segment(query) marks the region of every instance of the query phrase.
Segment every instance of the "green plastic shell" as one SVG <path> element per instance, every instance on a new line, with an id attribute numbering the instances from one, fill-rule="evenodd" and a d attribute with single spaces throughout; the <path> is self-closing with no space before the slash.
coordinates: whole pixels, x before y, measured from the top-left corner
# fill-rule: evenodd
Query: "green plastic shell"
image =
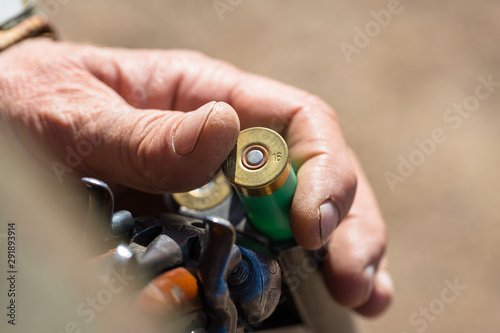
<path id="1" fill-rule="evenodd" d="M 284 241 L 293 238 L 289 223 L 289 214 L 292 201 L 297 185 L 297 177 L 292 167 L 290 167 L 290 171 L 287 179 L 283 185 L 276 191 L 269 195 L 261 197 L 250 197 L 236 191 L 244 206 L 250 220 L 255 229 L 264 234 L 270 237 L 275 241 Z"/>

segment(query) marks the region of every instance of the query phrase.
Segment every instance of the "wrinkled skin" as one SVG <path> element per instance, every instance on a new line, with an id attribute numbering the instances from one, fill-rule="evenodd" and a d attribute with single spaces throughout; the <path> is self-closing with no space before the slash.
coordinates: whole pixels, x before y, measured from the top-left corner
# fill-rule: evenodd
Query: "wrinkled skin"
<path id="1" fill-rule="evenodd" d="M 324 278 L 332 295 L 339 303 L 368 316 L 380 314 L 389 304 L 394 292 L 385 257 L 386 235 L 385 226 L 373 194 L 358 161 L 344 141 L 338 119 L 331 107 L 314 95 L 269 79 L 244 72 L 228 64 L 191 51 L 130 50 L 93 47 L 33 38 L 0 53 L 0 108 L 3 118 L 22 140 L 41 143 L 64 165 L 67 148 L 83 152 L 85 156 L 68 170 L 59 170 L 58 178 L 73 177 L 78 174 L 97 177 L 108 182 L 151 193 L 185 191 L 201 186 L 211 179 L 233 147 L 241 129 L 257 126 L 269 127 L 281 132 L 288 144 L 292 163 L 298 170 L 298 185 L 291 209 L 291 227 L 295 238 L 306 249 L 316 249 L 326 245 L 329 255 L 323 265 Z M 53 168 L 52 159 L 37 156 Z M 41 155 L 38 150 L 32 154 Z"/>

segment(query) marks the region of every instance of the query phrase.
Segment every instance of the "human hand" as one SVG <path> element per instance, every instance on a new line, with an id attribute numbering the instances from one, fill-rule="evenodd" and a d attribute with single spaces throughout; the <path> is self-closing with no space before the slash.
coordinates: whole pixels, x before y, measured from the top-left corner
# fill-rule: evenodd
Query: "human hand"
<path id="1" fill-rule="evenodd" d="M 229 65 L 194 52 L 111 49 L 34 39 L 21 43 L 0 54 L 0 108 L 2 115 L 20 134 L 23 139 L 42 143 L 64 163 L 69 151 L 81 152 L 81 161 L 74 160 L 73 166 L 56 170 L 60 178 L 73 170 L 83 175 L 97 177 L 106 181 L 153 193 L 186 191 L 207 183 L 214 175 L 236 142 L 240 129 L 257 126 L 273 128 L 282 134 L 288 143 L 291 160 L 297 171 L 298 183 L 290 215 L 292 232 L 299 244 L 308 249 L 316 249 L 327 244 L 329 255 L 323 266 L 325 280 L 334 298 L 340 303 L 366 315 L 377 315 L 389 305 L 393 290 L 384 255 L 386 240 L 385 226 L 372 192 L 357 160 L 345 144 L 336 115 L 328 105 L 316 96 L 272 80 L 243 72 Z"/>

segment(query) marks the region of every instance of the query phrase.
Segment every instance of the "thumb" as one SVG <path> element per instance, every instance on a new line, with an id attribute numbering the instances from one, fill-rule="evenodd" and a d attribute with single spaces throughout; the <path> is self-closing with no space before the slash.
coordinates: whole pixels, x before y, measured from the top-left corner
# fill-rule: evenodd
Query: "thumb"
<path id="1" fill-rule="evenodd" d="M 239 120 L 235 111 L 230 105 L 220 102 L 210 102 L 193 111 L 188 112 L 133 109 L 127 105 L 121 110 L 99 112 L 97 119 L 93 116 L 82 127 L 78 136 L 72 140 L 72 150 L 78 152 L 78 145 L 84 140 L 97 143 L 88 156 L 82 158 L 82 163 L 75 167 L 80 173 L 90 175 L 148 192 L 173 192 L 186 191 L 200 186 L 208 182 L 216 173 L 222 163 L 235 145 L 239 132 Z"/>

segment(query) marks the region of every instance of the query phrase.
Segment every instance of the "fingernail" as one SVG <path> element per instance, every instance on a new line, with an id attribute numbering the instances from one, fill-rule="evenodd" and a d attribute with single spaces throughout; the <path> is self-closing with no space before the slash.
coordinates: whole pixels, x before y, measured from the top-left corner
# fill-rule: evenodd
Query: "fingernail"
<path id="1" fill-rule="evenodd" d="M 391 276 L 389 272 L 385 270 L 384 270 L 377 272 L 377 279 L 379 284 L 383 285 L 386 290 L 394 291 L 394 284 Z"/>
<path id="2" fill-rule="evenodd" d="M 365 268 L 363 274 L 368 283 L 365 292 L 364 297 L 364 301 L 368 300 L 371 294 L 373 288 L 375 273 L 376 270 L 374 265 L 370 265 Z"/>
<path id="3" fill-rule="evenodd" d="M 173 148 L 176 153 L 181 156 L 186 156 L 193 152 L 209 116 L 213 109 L 216 102 L 211 102 L 194 111 L 188 113 L 175 130 L 173 137 Z"/>
<path id="4" fill-rule="evenodd" d="M 322 245 L 323 245 L 327 242 L 334 230 L 337 226 L 339 221 L 339 214 L 337 208 L 331 200 L 326 200 L 320 207 L 320 233 Z"/>

